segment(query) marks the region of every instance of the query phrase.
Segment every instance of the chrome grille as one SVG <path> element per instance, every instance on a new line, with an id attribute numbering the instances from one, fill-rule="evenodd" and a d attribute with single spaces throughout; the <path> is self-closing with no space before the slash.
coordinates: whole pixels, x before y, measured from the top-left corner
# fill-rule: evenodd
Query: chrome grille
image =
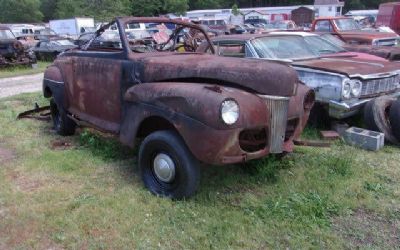
<path id="1" fill-rule="evenodd" d="M 396 45 L 396 38 L 392 38 L 388 39 L 381 39 L 377 40 L 376 45 L 383 46 L 392 46 Z"/>
<path id="2" fill-rule="evenodd" d="M 384 92 L 392 91 L 399 87 L 399 80 L 400 80 L 398 75 L 395 75 L 390 77 L 377 79 L 373 79 L 363 80 L 362 85 L 361 96 L 366 96 L 378 94 Z"/>
<path id="3" fill-rule="evenodd" d="M 264 98 L 265 102 L 270 113 L 270 117 L 268 144 L 270 147 L 270 153 L 283 153 L 283 147 L 286 129 L 288 109 L 289 102 L 289 98 L 285 97 L 269 96 L 263 95 L 262 98 Z"/>

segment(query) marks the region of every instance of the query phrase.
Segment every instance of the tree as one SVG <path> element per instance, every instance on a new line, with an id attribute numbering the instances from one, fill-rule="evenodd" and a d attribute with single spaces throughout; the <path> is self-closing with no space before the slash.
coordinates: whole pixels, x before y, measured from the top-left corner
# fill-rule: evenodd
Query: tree
<path id="1" fill-rule="evenodd" d="M 240 13 L 239 8 L 238 10 L 238 5 L 235 3 L 232 7 L 232 13 L 234 16 L 238 16 Z"/>
<path id="2" fill-rule="evenodd" d="M 39 22 L 43 19 L 43 15 L 40 10 L 40 0 L 17 0 L 19 1 L 11 0 L 0 0 L 0 22 L 8 23 L 19 22 Z"/>

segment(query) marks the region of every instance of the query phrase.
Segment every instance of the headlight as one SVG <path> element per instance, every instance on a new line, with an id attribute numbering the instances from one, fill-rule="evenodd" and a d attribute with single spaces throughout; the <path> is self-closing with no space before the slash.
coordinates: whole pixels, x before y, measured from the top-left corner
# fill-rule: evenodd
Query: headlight
<path id="1" fill-rule="evenodd" d="M 346 79 L 343 81 L 342 96 L 344 99 L 348 99 L 352 97 L 359 97 L 361 94 L 362 86 L 362 82 L 358 80 L 354 80 Z"/>
<path id="2" fill-rule="evenodd" d="M 358 80 L 353 80 L 352 83 L 351 93 L 353 97 L 359 97 L 361 94 L 362 86 L 362 82 Z"/>
<path id="3" fill-rule="evenodd" d="M 228 125 L 232 125 L 232 124 L 236 123 L 239 117 L 239 106 L 236 101 L 232 100 L 226 100 L 222 102 L 221 107 L 221 117 L 224 122 Z"/>
<path id="4" fill-rule="evenodd" d="M 350 80 L 347 80 L 343 81 L 343 83 L 342 94 L 343 98 L 348 99 L 351 97 L 351 84 Z"/>

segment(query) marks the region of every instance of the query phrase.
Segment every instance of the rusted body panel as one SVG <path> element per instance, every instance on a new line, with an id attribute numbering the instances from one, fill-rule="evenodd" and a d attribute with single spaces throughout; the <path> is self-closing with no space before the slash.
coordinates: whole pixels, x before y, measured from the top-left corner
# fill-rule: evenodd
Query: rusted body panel
<path id="1" fill-rule="evenodd" d="M 346 50 L 354 52 L 358 52 L 371 54 L 377 56 L 387 59 L 387 60 L 396 61 L 400 60 L 400 48 L 398 47 L 388 47 L 382 46 L 362 45 L 356 45 L 346 44 L 342 46 L 346 49 Z"/>
<path id="2" fill-rule="evenodd" d="M 121 140 L 131 146 L 134 141 L 133 135 L 138 132 L 141 121 L 154 117 L 162 117 L 173 122 L 173 126 L 177 130 L 196 157 L 209 164 L 222 164 L 262 157 L 269 153 L 268 146 L 254 152 L 247 152 L 241 148 L 238 139 L 240 134 L 243 130 L 262 129 L 267 131 L 269 122 L 268 117 L 269 111 L 261 98 L 256 95 L 238 89 L 216 85 L 178 82 L 148 83 L 134 86 L 127 91 L 124 100 L 130 103 L 129 113 L 136 115 L 130 119 L 124 119 L 121 134 Z M 230 98 L 235 99 L 239 105 L 241 110 L 245 111 L 237 123 L 228 127 L 215 118 L 220 116 L 219 103 Z M 131 125 L 136 123 L 136 127 Z"/>
<path id="3" fill-rule="evenodd" d="M 399 65 L 396 63 L 385 61 L 362 60 L 355 58 L 348 58 L 329 57 L 325 58 L 322 58 L 307 60 L 293 62 L 293 66 L 298 66 L 321 70 L 342 74 L 350 76 L 357 75 L 364 75 L 379 74 L 391 72 L 399 70 Z"/>
<path id="4" fill-rule="evenodd" d="M 268 62 L 267 61 L 261 62 L 250 59 L 246 59 L 240 60 L 204 54 L 181 54 L 177 53 L 169 55 L 140 58 L 139 61 L 140 65 L 137 68 L 138 77 L 144 82 L 169 81 L 183 81 L 188 80 L 206 82 L 221 82 L 228 85 L 237 86 L 263 94 L 282 96 L 292 96 L 296 90 L 296 84 L 286 84 L 289 82 L 297 82 L 296 72 L 291 68 L 283 64 Z"/>

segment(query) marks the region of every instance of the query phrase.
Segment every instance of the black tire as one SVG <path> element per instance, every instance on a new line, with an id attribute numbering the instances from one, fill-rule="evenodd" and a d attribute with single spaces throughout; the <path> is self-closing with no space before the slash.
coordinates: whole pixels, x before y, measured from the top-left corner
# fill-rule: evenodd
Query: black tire
<path id="1" fill-rule="evenodd" d="M 391 124 L 393 136 L 394 135 L 399 142 L 400 140 L 400 100 L 397 100 L 393 102 L 391 107 L 390 110 L 389 119 Z"/>
<path id="2" fill-rule="evenodd" d="M 372 100 L 365 105 L 364 112 L 364 123 L 367 129 L 375 131 L 385 133 L 385 140 L 394 144 L 398 144 L 398 141 L 392 132 L 391 124 L 389 118 L 389 111 L 391 106 L 395 99 L 387 97 L 380 97 Z"/>
<path id="3" fill-rule="evenodd" d="M 330 124 L 332 120 L 329 116 L 328 112 L 321 104 L 317 103 L 315 103 L 311 109 L 308 121 L 308 123 L 311 127 L 323 129 L 331 127 L 330 126 Z"/>
<path id="4" fill-rule="evenodd" d="M 174 199 L 181 199 L 190 197 L 197 191 L 200 181 L 200 169 L 199 164 L 182 139 L 175 131 L 158 131 L 151 134 L 145 138 L 140 147 L 139 154 L 139 167 L 142 179 L 146 187 L 153 194 Z M 174 171 L 174 174 L 171 174 L 172 171 L 167 170 L 168 174 L 164 176 L 164 181 L 156 171 L 156 163 L 157 158 L 165 160 L 164 163 L 171 160 Z M 170 164 L 167 164 L 169 170 Z M 169 177 L 170 179 L 166 181 Z"/>
<path id="5" fill-rule="evenodd" d="M 73 135 L 75 132 L 76 127 L 76 123 L 68 117 L 64 109 L 58 105 L 57 104 L 54 100 L 53 97 L 50 101 L 50 108 L 53 125 L 55 130 L 59 135 L 66 136 Z"/>

